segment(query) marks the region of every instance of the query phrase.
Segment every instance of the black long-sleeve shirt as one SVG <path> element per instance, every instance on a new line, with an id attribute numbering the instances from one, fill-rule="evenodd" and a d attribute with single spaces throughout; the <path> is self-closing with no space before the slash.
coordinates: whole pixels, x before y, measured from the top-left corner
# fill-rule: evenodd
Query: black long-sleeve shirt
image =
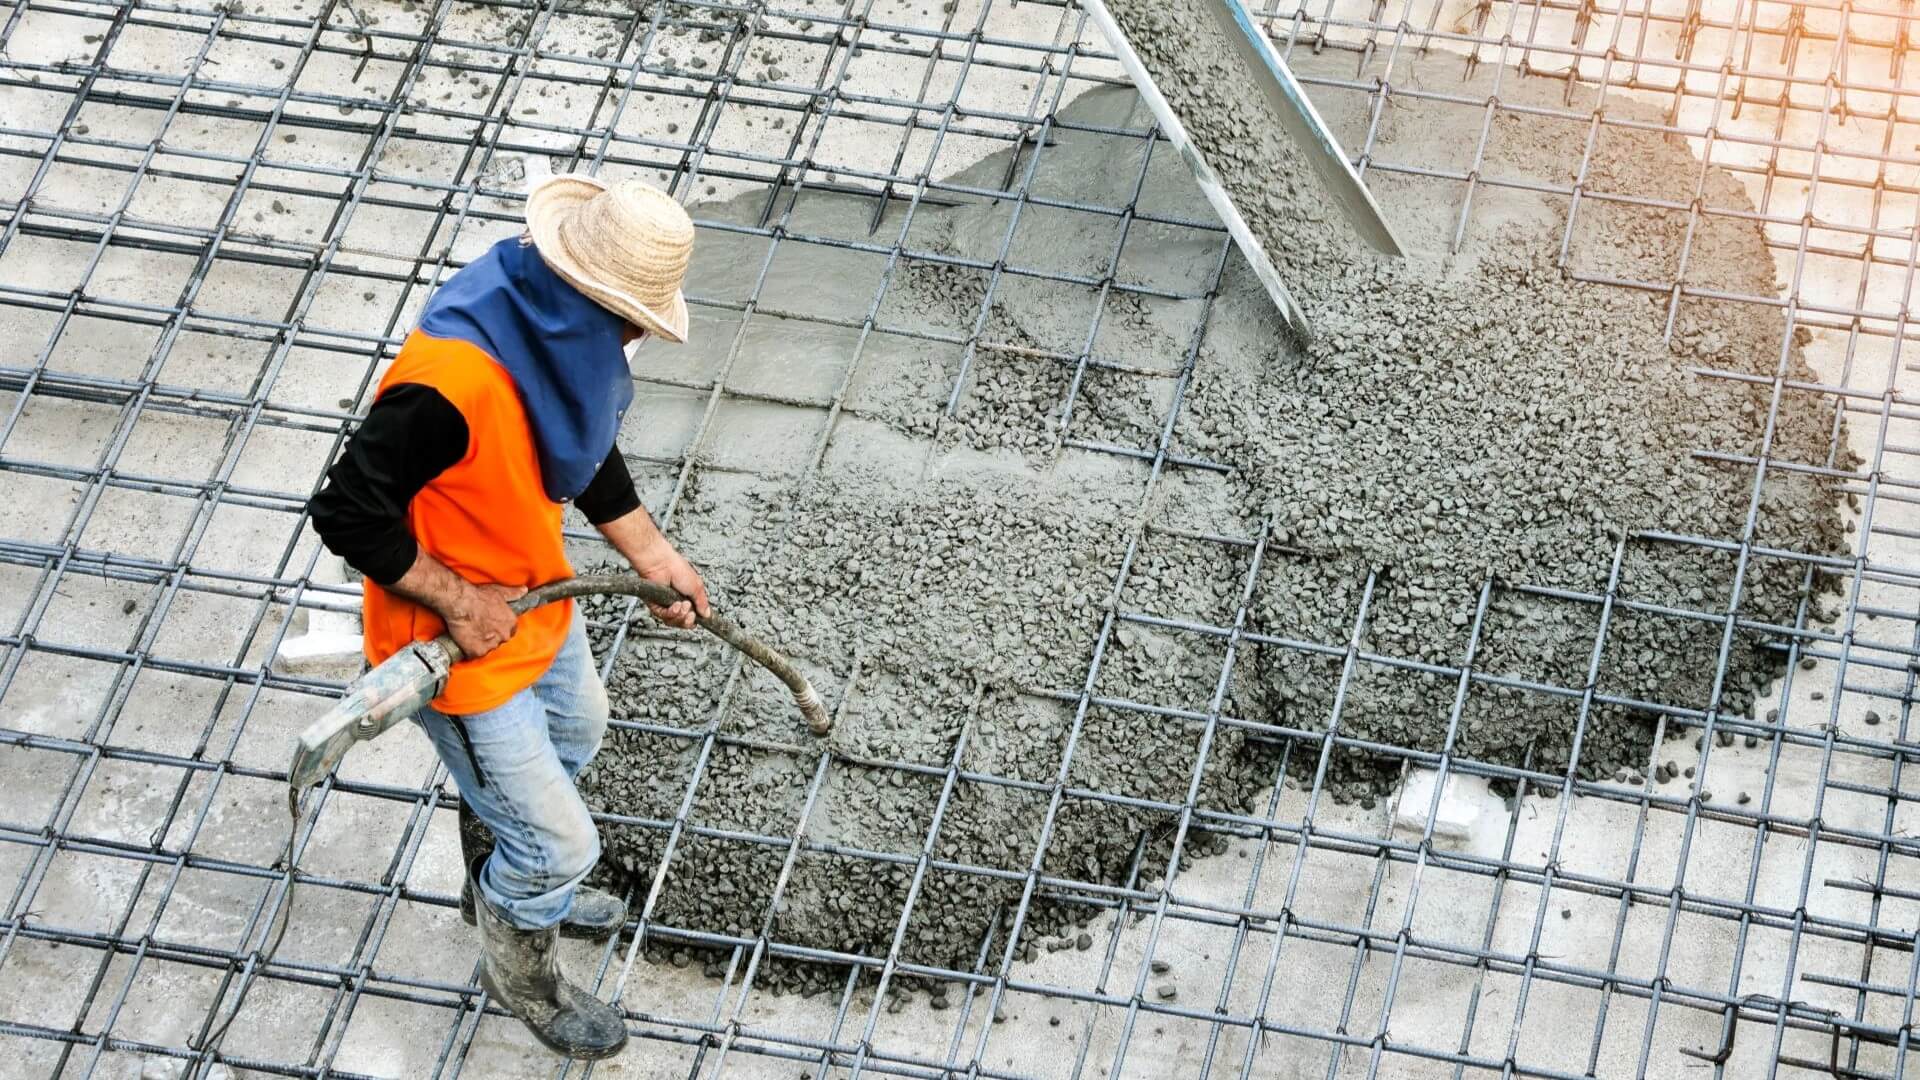
<path id="1" fill-rule="evenodd" d="M 309 505 L 314 525 L 325 546 L 378 585 L 391 585 L 406 573 L 417 556 L 418 544 L 407 528 L 407 509 L 415 494 L 467 453 L 470 435 L 465 418 L 438 390 L 422 384 L 404 383 L 389 388 L 377 400 Z M 595 526 L 625 515 L 642 505 L 623 457 L 616 445 L 574 503 Z"/>

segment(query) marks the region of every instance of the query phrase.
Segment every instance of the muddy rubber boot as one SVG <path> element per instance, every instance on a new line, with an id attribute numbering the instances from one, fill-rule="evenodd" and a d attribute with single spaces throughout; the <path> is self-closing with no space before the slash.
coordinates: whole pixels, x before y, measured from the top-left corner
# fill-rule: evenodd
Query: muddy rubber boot
<path id="1" fill-rule="evenodd" d="M 574 1060 L 600 1060 L 616 1055 L 626 1044 L 628 1035 L 621 1012 L 561 975 L 557 960 L 558 927 L 526 931 L 510 925 L 496 908 L 482 897 L 476 907 L 483 952 L 480 981 L 491 997 L 521 1020 L 538 1040 L 555 1053 Z"/>
<path id="2" fill-rule="evenodd" d="M 625 903 L 610 893 L 582 885 L 576 889 L 573 904 L 559 931 L 565 937 L 592 940 L 603 940 L 619 931 L 626 919 L 627 911 Z M 495 839 L 491 831 L 463 800 L 459 805 L 458 821 L 463 862 L 470 870 L 463 882 L 459 903 L 462 918 L 469 926 L 476 923 L 475 894 L 475 877 L 484 861 L 493 851 Z"/>

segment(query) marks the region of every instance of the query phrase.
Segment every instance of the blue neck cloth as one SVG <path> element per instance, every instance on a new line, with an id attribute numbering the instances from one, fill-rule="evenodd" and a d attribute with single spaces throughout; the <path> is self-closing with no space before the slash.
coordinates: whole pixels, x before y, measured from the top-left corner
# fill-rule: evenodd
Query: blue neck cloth
<path id="1" fill-rule="evenodd" d="M 634 396 L 621 339 L 626 320 L 585 296 L 549 268 L 534 247 L 509 237 L 450 278 L 429 300 L 418 328 L 429 336 L 467 341 L 488 354 L 509 372 L 526 412 L 537 452 L 545 494 L 556 502 L 574 498 L 585 489 L 613 447 L 622 415 Z"/>

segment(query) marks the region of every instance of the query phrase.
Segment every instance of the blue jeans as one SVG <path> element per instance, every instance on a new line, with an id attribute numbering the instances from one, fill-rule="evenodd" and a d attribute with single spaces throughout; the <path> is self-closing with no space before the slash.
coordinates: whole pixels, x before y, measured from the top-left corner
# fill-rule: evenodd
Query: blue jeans
<path id="1" fill-rule="evenodd" d="M 573 780 L 599 749 L 609 717 L 607 694 L 592 660 L 583 618 L 576 607 L 572 628 L 554 662 L 535 684 L 493 709 L 452 719 L 429 706 L 415 716 L 457 784 L 462 799 L 493 832 L 497 845 L 475 880 L 479 893 L 518 928 L 541 929 L 559 924 L 570 911 L 577 886 L 597 862 L 602 851 L 596 826 Z M 464 725 L 468 738 L 464 742 L 455 724 Z"/>

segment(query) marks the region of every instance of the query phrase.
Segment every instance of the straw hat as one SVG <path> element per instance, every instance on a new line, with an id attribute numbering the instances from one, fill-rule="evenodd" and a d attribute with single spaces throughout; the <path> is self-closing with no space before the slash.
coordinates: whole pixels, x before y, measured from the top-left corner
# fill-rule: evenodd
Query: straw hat
<path id="1" fill-rule="evenodd" d="M 595 302 L 654 334 L 676 343 L 685 342 L 688 329 L 688 309 L 681 288 L 690 257 L 695 232 L 686 211 L 665 192 L 633 180 L 610 185 L 589 176 L 564 174 L 544 179 L 528 193 L 526 208 L 527 232 L 547 266 Z"/>

